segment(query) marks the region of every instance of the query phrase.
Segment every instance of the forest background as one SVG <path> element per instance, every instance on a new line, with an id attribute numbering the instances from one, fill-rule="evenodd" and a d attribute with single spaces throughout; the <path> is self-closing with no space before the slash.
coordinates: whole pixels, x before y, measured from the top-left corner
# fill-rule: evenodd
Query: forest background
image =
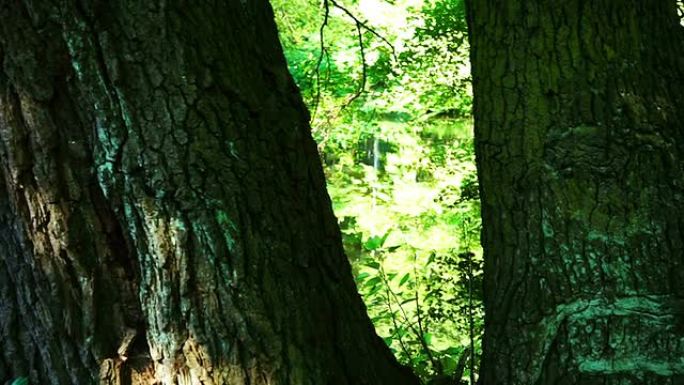
<path id="1" fill-rule="evenodd" d="M 345 250 L 352 264 L 358 288 L 377 331 L 401 362 L 412 367 L 424 382 L 456 377 L 475 378 L 483 323 L 481 286 L 482 253 L 479 241 L 480 213 L 472 130 L 470 72 L 464 4 L 461 0 L 363 0 L 340 3 L 332 0 L 323 3 L 309 0 L 274 0 L 272 3 L 290 70 L 311 113 L 313 135 L 318 144 L 333 204 L 343 235 Z"/>

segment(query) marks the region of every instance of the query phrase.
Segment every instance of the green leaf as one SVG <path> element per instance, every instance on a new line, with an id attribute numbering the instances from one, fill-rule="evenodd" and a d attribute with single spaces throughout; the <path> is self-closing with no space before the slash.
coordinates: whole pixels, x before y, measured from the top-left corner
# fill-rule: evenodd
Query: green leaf
<path id="1" fill-rule="evenodd" d="M 356 281 L 359 282 L 361 282 L 366 278 L 370 276 L 370 273 L 366 272 L 362 272 L 356 277 Z"/>
<path id="2" fill-rule="evenodd" d="M 369 238 L 368 238 L 364 244 L 365 245 L 363 245 L 366 250 L 371 251 L 376 250 L 382 247 L 382 243 L 383 241 L 382 237 L 377 236 L 373 236 Z"/>
<path id="3" fill-rule="evenodd" d="M 384 235 L 380 236 L 372 236 L 368 238 L 364 244 L 364 248 L 370 251 L 377 250 L 383 247 L 384 244 L 391 232 L 391 230 L 388 230 Z"/>
<path id="4" fill-rule="evenodd" d="M 365 286 L 373 288 L 380 285 L 377 285 L 381 282 L 381 278 L 376 276 L 366 281 Z"/>
<path id="5" fill-rule="evenodd" d="M 400 287 L 404 285 L 410 278 L 410 273 L 406 273 L 401 279 L 399 283 L 399 285 Z"/>
<path id="6" fill-rule="evenodd" d="M 370 291 L 368 294 L 368 296 L 372 296 L 376 294 L 382 289 L 382 285 L 375 285 Z"/>
<path id="7" fill-rule="evenodd" d="M 424 333 L 423 336 L 423 338 L 427 345 L 432 345 L 432 340 L 433 336 L 432 333 Z"/>
<path id="8" fill-rule="evenodd" d="M 440 360 L 441 363 L 445 372 L 449 373 L 453 372 L 456 368 L 458 361 L 457 357 L 447 356 L 443 356 Z"/>

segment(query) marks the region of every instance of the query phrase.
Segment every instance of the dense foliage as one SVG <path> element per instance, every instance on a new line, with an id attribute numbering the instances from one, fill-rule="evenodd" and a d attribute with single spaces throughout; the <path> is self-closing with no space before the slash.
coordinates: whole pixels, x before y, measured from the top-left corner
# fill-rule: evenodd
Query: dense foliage
<path id="1" fill-rule="evenodd" d="M 402 362 L 411 366 L 426 381 L 469 376 L 470 342 L 474 338 L 475 356 L 479 351 L 479 336 L 482 332 L 480 223 L 478 192 L 471 131 L 471 97 L 463 5 L 461 0 L 361 0 L 357 1 L 275 0 L 273 4 L 290 68 L 312 113 L 313 132 L 323 159 L 330 193 L 344 236 L 345 248 L 355 271 L 358 287 L 378 332 Z"/>

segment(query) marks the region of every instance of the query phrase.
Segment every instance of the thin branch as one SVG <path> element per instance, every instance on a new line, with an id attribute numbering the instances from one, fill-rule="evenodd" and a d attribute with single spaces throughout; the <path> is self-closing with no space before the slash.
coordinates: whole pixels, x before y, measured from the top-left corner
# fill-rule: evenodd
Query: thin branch
<path id="1" fill-rule="evenodd" d="M 397 335 L 399 331 L 399 326 L 396 317 L 392 308 L 390 293 L 391 292 L 389 286 L 385 285 L 386 289 L 386 301 L 387 305 L 392 321 L 394 328 L 394 334 Z M 398 335 L 399 344 L 403 351 L 405 355 L 409 358 L 413 357 L 412 356 L 405 344 L 401 335 Z"/>
<path id="2" fill-rule="evenodd" d="M 377 37 L 383 41 L 390 49 L 393 57 L 396 62 L 397 60 L 396 51 L 394 47 L 388 39 L 383 36 L 365 22 L 364 22 L 359 19 L 350 11 L 345 7 L 341 5 L 335 0 L 325 0 L 326 2 L 328 1 L 335 7 L 343 11 L 348 16 L 358 25 L 364 29 Z"/>
<path id="3" fill-rule="evenodd" d="M 403 307 L 400 300 L 397 295 L 390 287 L 390 283 L 385 274 L 383 265 L 381 263 L 379 271 L 381 278 L 386 286 L 387 290 L 391 294 L 399 309 L 404 319 L 406 324 L 410 329 L 414 333 L 418 339 L 420 344 L 429 360 L 433 366 L 433 368 L 437 369 L 441 367 L 429 348 L 424 338 L 420 331 L 414 325 L 411 321 Z"/>
<path id="4" fill-rule="evenodd" d="M 316 96 L 314 100 L 314 103 L 311 116 L 311 121 L 313 122 L 317 112 L 320 102 L 321 90 L 320 67 L 325 56 L 329 58 L 329 57 L 327 53 L 327 49 L 325 45 L 325 29 L 328 24 L 330 13 L 330 9 L 329 5 L 328 0 L 324 0 L 323 4 L 324 6 L 324 18 L 319 30 L 320 46 L 320 53 L 317 62 L 315 71 L 316 73 Z M 328 60 L 328 72 L 329 70 L 329 59 Z"/>
<path id="5" fill-rule="evenodd" d="M 330 74 L 329 53 L 325 43 L 325 31 L 330 15 L 330 5 L 340 10 L 355 22 L 362 66 L 362 71 L 360 84 L 357 90 L 347 101 L 341 108 L 340 111 L 347 107 L 365 92 L 367 80 L 367 65 L 365 49 L 363 39 L 363 30 L 367 31 L 381 40 L 388 46 L 395 62 L 398 61 L 395 48 L 388 39 L 357 17 L 348 9 L 335 0 L 323 0 L 324 10 L 324 19 L 320 27 L 319 33 L 320 41 L 320 52 L 315 70 L 316 72 L 316 94 L 313 105 L 311 117 L 311 121 L 314 121 L 320 103 L 321 93 L 321 83 L 320 68 L 325 56 L 327 65 L 327 72 L 326 83 L 329 79 Z"/>
<path id="6" fill-rule="evenodd" d="M 422 335 L 425 335 L 427 331 L 427 325 L 423 327 L 422 317 L 420 309 L 420 304 L 419 291 L 420 287 L 418 279 L 416 278 L 416 283 L 414 292 L 414 296 L 416 303 L 416 309 L 418 326 L 420 331 Z M 416 266 L 416 261 L 417 257 L 414 253 L 413 269 L 414 277 L 418 278 Z"/>
<path id="7" fill-rule="evenodd" d="M 431 351 L 424 336 L 427 334 L 427 324 L 423 326 L 422 314 L 421 313 L 419 292 L 420 286 L 420 281 L 416 278 L 418 277 L 417 273 L 416 264 L 417 255 L 414 253 L 413 270 L 415 280 L 415 284 L 414 297 L 416 302 L 416 306 L 417 322 L 419 331 L 421 335 L 421 342 L 425 350 L 427 355 L 433 366 L 433 369 L 436 371 L 437 375 L 443 375 L 444 371 L 440 361 L 433 356 Z"/>
<path id="8" fill-rule="evenodd" d="M 460 383 L 462 377 L 465 370 L 466 364 L 471 354 L 470 355 L 471 348 L 466 348 L 461 354 L 458 359 L 457 364 L 452 376 L 454 383 Z"/>
<path id="9" fill-rule="evenodd" d="M 350 97 L 342 108 L 343 109 L 347 107 L 353 103 L 365 90 L 367 79 L 367 66 L 364 46 L 363 43 L 363 38 L 362 27 L 360 23 L 355 20 L 359 46 L 360 50 L 360 56 L 362 67 L 361 82 L 356 92 Z"/>
<path id="10" fill-rule="evenodd" d="M 390 48 L 392 56 L 395 61 L 398 61 L 396 54 L 396 50 L 389 40 L 379 33 L 373 28 L 369 26 L 366 22 L 362 21 L 349 10 L 335 0 L 324 0 L 325 2 L 329 1 L 334 7 L 339 9 L 345 13 L 350 18 L 354 21 L 356 27 L 362 65 L 362 74 L 361 83 L 354 95 L 352 95 L 341 109 L 343 110 L 354 102 L 365 90 L 367 79 L 367 64 L 365 56 L 365 49 L 363 43 L 363 36 L 362 29 L 364 29 L 380 39 Z"/>

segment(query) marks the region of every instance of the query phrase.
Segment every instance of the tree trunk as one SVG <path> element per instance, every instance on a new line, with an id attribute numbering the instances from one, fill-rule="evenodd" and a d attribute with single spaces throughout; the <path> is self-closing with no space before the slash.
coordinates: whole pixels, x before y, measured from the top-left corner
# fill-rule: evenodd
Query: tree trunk
<path id="1" fill-rule="evenodd" d="M 156 1 L 4 1 L 0 4 L 0 159 L 2 163 L 0 196 L 0 381 L 27 375 L 32 384 L 229 384 L 234 385 L 417 384 L 412 374 L 400 367 L 374 331 L 354 284 L 327 193 L 324 178 L 302 101 L 286 67 L 267 0 L 206 2 Z"/>
<path id="2" fill-rule="evenodd" d="M 601 0 L 519 1 L 469 0 L 468 7 L 474 83 L 476 151 L 481 188 L 485 261 L 485 329 L 481 384 L 536 385 L 684 384 L 684 171 L 684 30 L 680 25 L 674 1 Z"/>

